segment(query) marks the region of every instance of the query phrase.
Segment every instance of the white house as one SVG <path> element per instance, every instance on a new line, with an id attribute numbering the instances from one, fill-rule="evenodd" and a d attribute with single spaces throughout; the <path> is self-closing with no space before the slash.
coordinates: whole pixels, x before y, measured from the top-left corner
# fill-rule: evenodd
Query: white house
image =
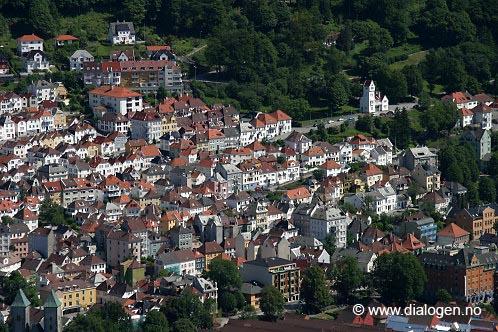
<path id="1" fill-rule="evenodd" d="M 70 69 L 71 70 L 82 70 L 83 68 L 83 63 L 88 62 L 92 62 L 95 60 L 92 54 L 85 50 L 77 50 L 69 57 Z"/>
<path id="2" fill-rule="evenodd" d="M 57 96 L 57 89 L 59 86 L 59 84 L 50 82 L 45 80 L 39 80 L 34 82 L 28 86 L 28 92 L 35 96 L 38 104 L 44 101 L 55 101 Z"/>
<path id="3" fill-rule="evenodd" d="M 138 139 L 142 138 L 150 142 L 159 141 L 160 137 L 162 136 L 161 125 L 162 122 L 159 114 L 152 112 L 137 112 L 131 120 L 131 139 Z"/>
<path id="4" fill-rule="evenodd" d="M 122 44 L 129 45 L 135 44 L 136 38 L 135 33 L 134 26 L 132 22 L 121 22 L 116 22 L 110 23 L 108 35 L 108 39 L 110 43 L 114 45 L 118 44 Z"/>
<path id="5" fill-rule="evenodd" d="M 50 62 L 49 64 L 48 58 L 44 52 L 39 50 L 33 50 L 28 52 L 23 55 L 24 70 L 28 73 L 33 73 L 33 71 L 48 71 L 50 67 Z"/>
<path id="6" fill-rule="evenodd" d="M 139 93 L 123 87 L 113 86 L 101 86 L 89 91 L 89 103 L 90 107 L 103 106 L 107 107 L 112 111 L 124 115 L 129 112 L 140 112 L 143 108 L 142 99 L 142 95 Z"/>
<path id="7" fill-rule="evenodd" d="M 43 39 L 39 37 L 34 34 L 29 34 L 31 35 L 24 35 L 18 38 L 17 41 L 17 51 L 19 55 L 24 55 L 24 54 L 34 50 L 43 51 Z"/>
<path id="8" fill-rule="evenodd" d="M 386 95 L 383 96 L 379 91 L 376 91 L 376 87 L 373 80 L 366 80 L 363 85 L 363 94 L 360 100 L 360 111 L 363 113 L 373 113 L 383 111 L 388 111 L 389 107 L 389 101 Z"/>

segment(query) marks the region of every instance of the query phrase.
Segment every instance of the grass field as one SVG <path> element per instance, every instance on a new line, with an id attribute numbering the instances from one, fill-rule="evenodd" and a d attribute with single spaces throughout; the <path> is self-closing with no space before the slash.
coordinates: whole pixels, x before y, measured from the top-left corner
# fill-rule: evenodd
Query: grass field
<path id="1" fill-rule="evenodd" d="M 393 69 L 401 69 L 406 66 L 411 65 L 416 65 L 418 64 L 425 59 L 426 55 L 428 51 L 419 51 L 408 55 L 408 59 L 405 60 L 392 63 L 390 66 Z"/>

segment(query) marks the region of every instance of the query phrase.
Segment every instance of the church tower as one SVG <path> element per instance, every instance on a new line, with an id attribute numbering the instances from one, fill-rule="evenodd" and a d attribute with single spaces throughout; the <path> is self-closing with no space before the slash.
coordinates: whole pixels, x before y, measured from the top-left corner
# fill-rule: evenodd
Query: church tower
<path id="1" fill-rule="evenodd" d="M 53 289 L 52 289 L 47 298 L 44 304 L 44 332 L 62 332 L 62 303 Z"/>
<path id="2" fill-rule="evenodd" d="M 22 332 L 29 331 L 31 326 L 30 321 L 30 302 L 27 298 L 22 289 L 20 289 L 17 293 L 13 303 L 11 305 L 11 314 L 10 312 L 11 320 L 11 324 L 14 332 Z"/>

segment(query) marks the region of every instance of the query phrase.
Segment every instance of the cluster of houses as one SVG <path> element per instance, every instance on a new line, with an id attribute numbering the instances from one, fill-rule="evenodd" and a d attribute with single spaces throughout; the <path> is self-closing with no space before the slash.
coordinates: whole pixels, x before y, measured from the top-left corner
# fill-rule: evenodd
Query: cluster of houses
<path id="1" fill-rule="evenodd" d="M 126 87 L 144 93 L 154 93 L 162 88 L 167 92 L 173 94 L 180 94 L 184 93 L 183 74 L 176 62 L 176 56 L 168 45 L 146 46 L 146 53 L 142 55 L 136 54 L 133 48 L 114 52 L 110 55 L 108 60 L 95 61 L 95 57 L 88 51 L 84 49 L 77 49 L 68 59 L 68 69 L 82 72 L 83 80 L 86 85 L 98 86 L 107 85 Z M 49 58 L 44 50 L 44 40 L 35 34 L 30 34 L 17 37 L 17 54 L 22 60 L 22 74 L 25 75 L 34 73 L 51 71 L 52 66 Z M 112 45 L 133 45 L 137 43 L 133 22 L 121 22 L 117 21 L 109 24 L 108 42 Z M 65 34 L 56 36 L 54 40 L 55 47 L 78 44 L 79 39 L 74 36 Z M 2 58 L 0 62 L 0 77 L 12 76 L 8 59 Z"/>

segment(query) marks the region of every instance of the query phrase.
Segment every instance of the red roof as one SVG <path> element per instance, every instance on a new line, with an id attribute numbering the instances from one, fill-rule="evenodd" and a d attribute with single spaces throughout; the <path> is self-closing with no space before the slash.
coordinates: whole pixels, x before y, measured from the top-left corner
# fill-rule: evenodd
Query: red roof
<path id="1" fill-rule="evenodd" d="M 323 169 L 329 170 L 334 169 L 339 169 L 342 167 L 336 161 L 332 160 L 327 160 L 325 163 L 320 166 Z"/>
<path id="2" fill-rule="evenodd" d="M 34 34 L 29 34 L 31 35 L 24 35 L 18 38 L 17 41 L 26 42 L 39 41 L 43 41 L 43 39 Z"/>
<path id="3" fill-rule="evenodd" d="M 171 50 L 171 47 L 168 45 L 149 45 L 151 46 L 146 46 L 146 50 L 151 52 L 160 51 L 166 50 L 167 51 Z"/>
<path id="4" fill-rule="evenodd" d="M 79 39 L 75 36 L 69 35 L 63 34 L 65 35 L 59 35 L 54 38 L 57 41 L 74 41 Z"/>
<path id="5" fill-rule="evenodd" d="M 472 116 L 474 113 L 470 110 L 466 108 L 462 108 L 458 111 L 460 111 L 461 116 Z"/>
<path id="6" fill-rule="evenodd" d="M 377 166 L 373 164 L 369 164 L 365 167 L 364 171 L 367 176 L 370 176 L 379 175 L 383 174 L 382 170 L 377 167 Z"/>
<path id="7" fill-rule="evenodd" d="M 289 199 L 293 200 L 298 199 L 309 198 L 311 195 L 307 188 L 303 186 L 293 189 L 287 190 L 286 194 Z"/>
<path id="8" fill-rule="evenodd" d="M 141 96 L 141 94 L 126 88 L 117 86 L 112 86 L 104 85 L 106 86 L 101 86 L 94 89 L 89 92 L 90 94 L 94 94 L 104 96 L 116 98 L 125 98 L 136 97 Z"/>
<path id="9" fill-rule="evenodd" d="M 277 110 L 272 113 L 269 113 L 278 121 L 285 121 L 292 120 L 292 118 L 282 111 L 281 110 Z"/>
<path id="10" fill-rule="evenodd" d="M 438 232 L 438 236 L 443 236 L 447 237 L 456 238 L 466 236 L 468 236 L 470 233 L 460 227 L 454 223 L 451 223 L 445 227 Z"/>

